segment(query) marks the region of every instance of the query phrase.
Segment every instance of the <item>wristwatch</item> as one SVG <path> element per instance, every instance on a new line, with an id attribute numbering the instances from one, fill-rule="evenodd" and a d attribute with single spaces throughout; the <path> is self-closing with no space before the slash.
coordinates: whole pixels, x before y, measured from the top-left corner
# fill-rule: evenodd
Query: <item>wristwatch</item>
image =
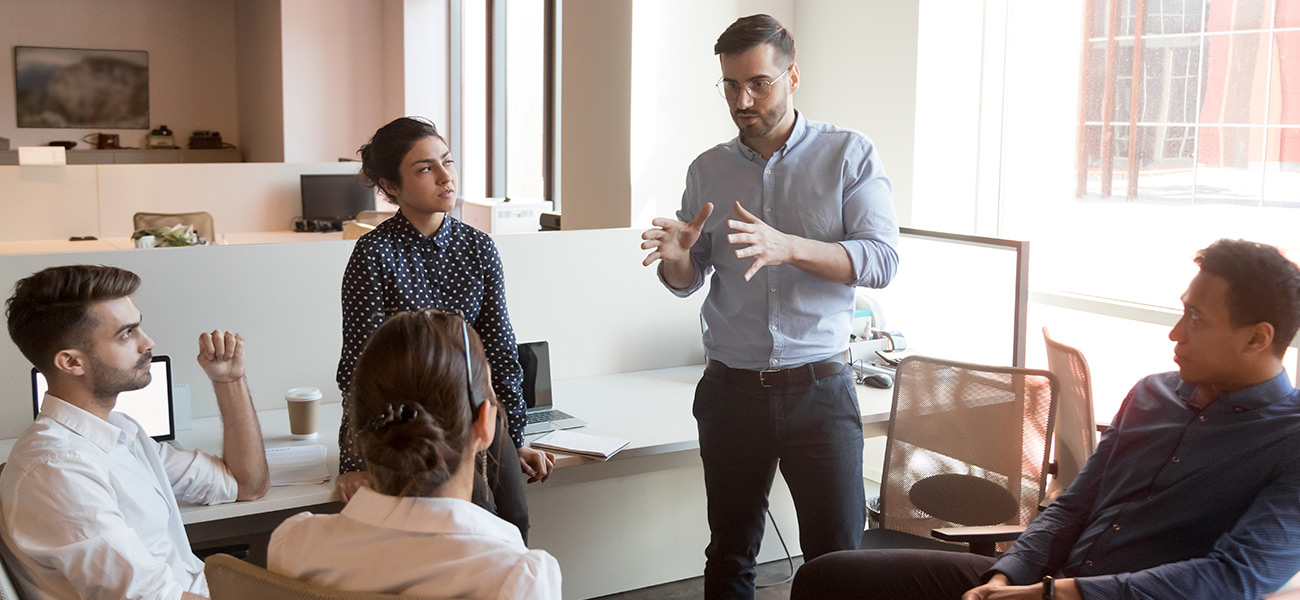
<path id="1" fill-rule="evenodd" d="M 1055 600 L 1055 589 L 1053 576 L 1044 576 L 1042 580 L 1043 587 L 1042 594 L 1042 600 Z"/>

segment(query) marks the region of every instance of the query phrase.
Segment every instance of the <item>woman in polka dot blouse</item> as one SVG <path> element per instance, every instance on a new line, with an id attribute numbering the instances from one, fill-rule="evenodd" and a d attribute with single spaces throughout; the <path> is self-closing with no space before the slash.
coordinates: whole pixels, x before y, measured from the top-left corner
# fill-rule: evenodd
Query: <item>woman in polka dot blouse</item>
<path id="1" fill-rule="evenodd" d="M 340 436 L 340 474 L 336 485 L 345 501 L 361 486 L 373 487 L 373 479 L 365 470 L 349 424 L 350 405 L 348 394 L 355 363 L 369 337 L 386 318 L 398 312 L 438 307 L 462 313 L 481 337 L 490 366 L 492 388 L 508 414 L 508 434 L 500 430 L 487 455 L 497 461 L 486 469 L 499 517 L 518 525 L 526 540 L 528 523 L 521 473 L 534 482 L 547 479 L 554 463 L 553 455 L 522 445 L 525 410 L 515 336 L 509 320 L 502 268 L 498 252 L 489 236 L 447 215 L 456 203 L 456 171 L 446 142 L 430 121 L 401 117 L 378 130 L 369 143 L 361 148 L 363 176 L 400 207 L 398 213 L 358 240 L 345 271 L 342 288 L 343 345 L 336 378 L 344 397 Z"/>

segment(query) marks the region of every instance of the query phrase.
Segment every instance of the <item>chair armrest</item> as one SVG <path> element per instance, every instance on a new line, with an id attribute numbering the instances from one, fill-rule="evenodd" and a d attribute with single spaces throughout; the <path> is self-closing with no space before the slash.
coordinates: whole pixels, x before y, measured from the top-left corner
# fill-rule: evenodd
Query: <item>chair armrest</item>
<path id="1" fill-rule="evenodd" d="M 995 543 L 1016 540 L 1026 528 L 1021 526 L 980 526 L 976 527 L 957 527 L 932 529 L 932 536 L 941 540 L 962 543 Z"/>
<path id="2" fill-rule="evenodd" d="M 995 556 L 995 545 L 1000 542 L 1015 541 L 1026 528 L 1019 526 L 978 526 L 976 527 L 957 527 L 933 529 L 931 533 L 933 537 L 946 541 L 969 544 L 971 553 L 989 556 Z"/>

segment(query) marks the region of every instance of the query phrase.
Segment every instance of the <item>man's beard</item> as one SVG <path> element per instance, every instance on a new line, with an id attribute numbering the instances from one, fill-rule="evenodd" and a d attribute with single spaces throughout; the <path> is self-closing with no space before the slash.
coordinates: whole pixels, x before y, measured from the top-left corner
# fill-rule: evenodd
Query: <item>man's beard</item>
<path id="1" fill-rule="evenodd" d="M 765 111 L 756 111 L 753 106 L 743 111 L 733 110 L 732 116 L 742 138 L 751 139 L 762 137 L 772 132 L 778 125 L 786 113 L 789 100 L 788 98 L 778 104 Z M 758 116 L 758 121 L 750 125 L 741 125 L 740 118 L 741 114 Z"/>
<path id="2" fill-rule="evenodd" d="M 90 371 L 94 398 L 115 402 L 117 395 L 123 392 L 138 390 L 148 385 L 152 379 L 152 373 L 148 370 L 139 370 L 152 362 L 152 353 L 146 353 L 131 370 L 116 369 L 106 365 L 93 356 L 89 356 L 88 364 Z"/>

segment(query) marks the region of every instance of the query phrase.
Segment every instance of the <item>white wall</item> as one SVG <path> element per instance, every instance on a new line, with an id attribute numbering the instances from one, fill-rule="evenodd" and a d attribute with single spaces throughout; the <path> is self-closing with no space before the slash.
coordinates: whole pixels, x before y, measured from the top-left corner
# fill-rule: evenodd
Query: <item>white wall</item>
<path id="1" fill-rule="evenodd" d="M 402 89 L 390 90 L 386 77 L 384 39 L 389 34 L 383 14 L 389 4 L 367 0 L 281 0 L 282 16 L 285 162 L 322 162 L 355 157 L 358 148 L 381 126 L 392 118 L 385 118 L 386 94 L 403 94 Z"/>
<path id="2" fill-rule="evenodd" d="M 245 160 L 249 162 L 282 162 L 284 158 L 284 99 L 282 82 L 283 64 L 282 58 L 281 15 L 279 0 L 236 0 L 237 61 L 239 126 L 238 137 L 242 142 Z"/>
<path id="3" fill-rule="evenodd" d="M 794 17 L 793 0 L 745 0 L 700 2 L 691 0 L 642 0 L 635 2 L 632 32 L 631 123 L 631 225 L 646 228 L 654 217 L 673 216 L 680 206 L 688 165 L 702 152 L 737 135 L 726 102 L 713 87 L 721 75 L 718 59 L 712 50 L 718 36 L 739 17 L 766 12 L 784 23 L 800 40 Z"/>
<path id="4" fill-rule="evenodd" d="M 880 153 L 886 172 L 893 182 L 895 207 L 901 226 L 911 224 L 916 107 L 918 3 L 892 0 L 803 0 L 795 3 L 795 34 L 802 82 L 795 104 L 810 118 L 857 130 L 871 138 Z"/>
<path id="5" fill-rule="evenodd" d="M 633 20 L 632 0 L 568 0 L 562 4 L 560 69 L 563 74 L 558 86 L 563 99 L 559 108 L 559 136 L 560 194 L 564 215 L 562 225 L 565 230 L 630 226 L 630 186 L 629 169 L 632 65 L 630 40 Z"/>
<path id="6" fill-rule="evenodd" d="M 423 116 L 432 120 L 443 131 L 448 131 L 449 107 L 449 13 L 448 0 L 403 0 L 403 49 L 404 105 L 392 117 L 410 115 Z"/>
<path id="7" fill-rule="evenodd" d="M 235 0 L 115 0 L 111 3 L 92 0 L 6 0 L 0 3 L 0 37 L 5 47 L 5 58 L 0 61 L 0 136 L 9 138 L 12 145 L 43 145 L 52 140 L 81 141 L 84 135 L 100 130 L 121 135 L 124 146 L 141 146 L 149 130 L 52 129 L 16 127 L 14 76 L 11 47 L 20 45 L 98 49 L 139 50 L 149 51 L 150 107 L 149 121 L 152 128 L 165 123 L 175 132 L 178 143 L 184 145 L 193 129 L 219 130 L 227 141 L 239 144 L 238 117 L 236 107 Z"/>

